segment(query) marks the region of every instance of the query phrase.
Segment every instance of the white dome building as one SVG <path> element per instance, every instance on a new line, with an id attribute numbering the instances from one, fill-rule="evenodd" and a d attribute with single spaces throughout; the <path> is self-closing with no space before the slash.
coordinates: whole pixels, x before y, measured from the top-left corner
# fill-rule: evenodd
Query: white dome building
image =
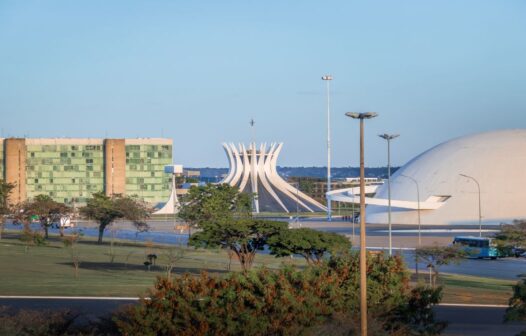
<path id="1" fill-rule="evenodd" d="M 419 188 L 421 208 L 421 224 L 477 224 L 479 219 L 479 194 L 477 182 L 480 186 L 481 215 L 483 224 L 496 224 L 526 217 L 526 129 L 502 130 L 481 133 L 457 138 L 435 146 L 411 160 L 391 176 L 392 224 L 417 224 L 419 215 L 414 205 L 418 203 L 417 194 L 417 183 Z M 387 207 L 379 201 L 387 199 L 387 183 L 379 187 L 374 198 L 370 199 L 366 211 L 366 222 L 371 223 L 387 223 Z M 460 174 L 472 177 L 465 177 Z"/>

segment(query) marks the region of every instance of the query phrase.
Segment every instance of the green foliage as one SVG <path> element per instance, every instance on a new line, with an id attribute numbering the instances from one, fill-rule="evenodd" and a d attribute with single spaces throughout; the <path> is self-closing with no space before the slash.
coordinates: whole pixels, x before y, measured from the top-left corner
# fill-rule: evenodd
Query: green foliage
<path id="1" fill-rule="evenodd" d="M 28 250 L 30 246 L 42 246 L 46 245 L 46 241 L 43 235 L 39 232 L 33 231 L 30 227 L 29 223 L 26 222 L 23 229 L 22 234 L 19 239 L 25 244 L 25 250 L 26 254 Z"/>
<path id="2" fill-rule="evenodd" d="M 99 222 L 99 236 L 98 243 L 101 244 L 105 228 L 116 220 L 123 218 L 130 220 L 137 224 L 144 223 L 145 219 L 149 218 L 153 210 L 145 203 L 141 201 L 136 197 L 132 196 L 125 196 L 118 194 L 111 196 L 106 196 L 103 192 L 93 193 L 92 197 L 87 200 L 87 205 L 81 208 L 80 212 L 83 216 L 94 219 Z"/>
<path id="3" fill-rule="evenodd" d="M 241 219 L 217 220 L 209 222 L 204 222 L 199 225 L 201 231 L 197 232 L 190 237 L 190 244 L 196 247 L 215 248 L 220 247 L 230 249 L 237 257 L 242 267 L 243 271 L 250 269 L 253 263 L 257 251 L 262 250 L 271 237 L 286 229 L 287 224 L 282 222 L 263 220 L 258 220 L 250 218 L 243 218 Z"/>
<path id="4" fill-rule="evenodd" d="M 10 214 L 12 210 L 9 204 L 9 197 L 11 193 L 15 186 L 14 184 L 10 183 L 6 183 L 4 180 L 0 179 L 0 238 L 1 240 L 5 222 L 5 216 Z"/>
<path id="5" fill-rule="evenodd" d="M 3 306 L 0 306 L 0 335 L 36 336 L 59 335 L 64 335 L 69 325 L 74 317 L 70 312 L 66 311 L 55 311 L 57 312 L 45 311 L 21 310 L 15 313 L 10 313 L 7 307 Z"/>
<path id="6" fill-rule="evenodd" d="M 192 187 L 184 198 L 179 214 L 181 218 L 191 225 L 201 229 L 190 237 L 189 244 L 196 247 L 213 248 L 221 247 L 231 250 L 237 257 L 244 271 L 248 270 L 252 265 L 257 251 L 263 249 L 269 238 L 286 227 L 287 223 L 253 219 L 251 215 L 251 200 L 248 194 L 239 193 L 238 189 L 227 184 L 213 185 L 209 184 L 205 186 Z"/>
<path id="7" fill-rule="evenodd" d="M 512 248 L 517 247 L 522 248 L 526 248 L 526 220 L 516 220 L 511 224 L 505 224 L 501 225 L 500 230 L 496 235 L 495 238 L 498 246 L 501 251 L 505 251 L 504 255 L 508 255 Z"/>
<path id="8" fill-rule="evenodd" d="M 324 232 L 307 228 L 301 228 L 297 229 L 289 229 L 281 230 L 275 235 L 269 238 L 268 243 L 271 250 L 271 254 L 281 257 L 297 254 L 303 256 L 309 264 L 318 264 L 322 262 L 327 253 L 333 254 L 339 252 L 350 250 L 351 244 L 349 240 L 343 236 L 335 233 Z"/>
<path id="9" fill-rule="evenodd" d="M 15 184 L 5 182 L 4 180 L 0 179 L 0 215 L 5 215 L 10 214 L 11 210 L 9 204 L 9 197 L 15 187 Z"/>
<path id="10" fill-rule="evenodd" d="M 446 327 L 448 323 L 441 321 L 435 321 L 435 316 L 432 307 L 440 302 L 442 298 L 442 286 L 435 289 L 428 287 L 420 286 L 412 289 L 407 304 L 400 306 L 394 315 L 394 329 L 405 330 L 405 335 L 439 335 Z"/>
<path id="11" fill-rule="evenodd" d="M 505 320 L 508 321 L 526 321 L 526 279 L 521 279 L 517 284 L 513 286 L 513 294 L 509 301 L 509 307 L 506 311 Z"/>
<path id="12" fill-rule="evenodd" d="M 457 263 L 467 256 L 466 252 L 459 246 L 455 245 L 443 247 L 441 246 L 436 245 L 432 246 L 427 246 L 415 249 L 415 255 L 418 261 L 422 261 L 427 263 L 427 267 L 433 268 L 433 275 L 432 284 L 434 287 L 438 274 L 438 270 L 439 266 L 446 265 L 453 263 Z"/>
<path id="13" fill-rule="evenodd" d="M 42 194 L 34 197 L 35 198 L 26 202 L 22 205 L 24 220 L 29 221 L 36 217 L 45 232 L 45 238 L 48 239 L 48 231 L 52 224 L 59 221 L 61 217 L 67 214 L 72 210 L 64 204 L 54 201 L 50 196 Z"/>
<path id="14" fill-rule="evenodd" d="M 173 281 L 159 277 L 148 299 L 116 316 L 115 320 L 121 332 L 126 335 L 257 335 L 293 335 L 313 333 L 322 325 L 332 323 L 337 316 L 345 316 L 349 323 L 345 326 L 345 334 L 356 334 L 359 330 L 359 274 L 358 270 L 359 258 L 355 253 L 331 258 L 330 262 L 303 270 L 288 268 L 272 271 L 264 268 L 241 273 L 231 273 L 224 278 L 214 278 L 205 273 L 198 277 L 187 275 Z M 435 335 L 440 331 L 428 309 L 440 299 L 440 293 L 433 289 L 411 291 L 408 286 L 408 277 L 401 259 L 397 257 L 386 258 L 382 255 L 368 257 L 368 288 L 370 325 L 379 335 L 404 334 L 421 334 L 425 327 L 428 335 Z M 418 312 L 416 306 L 425 309 Z"/>
<path id="15" fill-rule="evenodd" d="M 178 215 L 182 219 L 192 225 L 199 226 L 203 224 L 218 221 L 227 221 L 236 217 L 250 217 L 251 211 L 251 200 L 249 195 L 239 192 L 238 189 L 227 184 L 208 184 L 204 186 L 192 186 L 182 200 L 182 205 Z"/>

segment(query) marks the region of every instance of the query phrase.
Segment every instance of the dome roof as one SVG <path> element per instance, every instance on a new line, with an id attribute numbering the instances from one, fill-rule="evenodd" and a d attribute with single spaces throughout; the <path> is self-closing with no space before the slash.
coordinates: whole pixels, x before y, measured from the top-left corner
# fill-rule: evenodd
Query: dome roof
<path id="1" fill-rule="evenodd" d="M 421 224 L 478 224 L 479 212 L 477 180 L 480 186 L 482 222 L 489 224 L 505 222 L 520 218 L 526 218 L 526 129 L 492 131 L 456 138 L 438 145 L 417 156 L 400 168 L 391 178 L 391 199 L 400 200 L 417 201 L 417 185 L 409 177 L 413 178 L 418 184 L 421 203 L 432 196 L 441 197 L 445 204 L 436 210 L 421 210 Z M 409 224 L 417 223 L 417 211 L 392 207 L 392 223 Z M 370 205 L 366 210 L 366 221 L 373 223 L 387 223 L 387 207 Z M 387 183 L 379 188 L 375 197 L 387 199 Z M 475 180 L 460 175 L 468 175 Z"/>

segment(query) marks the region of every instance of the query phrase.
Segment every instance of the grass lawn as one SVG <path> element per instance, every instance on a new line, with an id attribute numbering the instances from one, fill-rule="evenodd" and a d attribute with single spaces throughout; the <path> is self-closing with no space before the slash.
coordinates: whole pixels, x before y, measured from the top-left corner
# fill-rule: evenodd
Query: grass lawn
<path id="1" fill-rule="evenodd" d="M 512 294 L 512 287 L 517 281 L 473 276 L 447 273 L 440 273 L 438 277 L 437 284 L 443 286 L 443 298 L 442 302 L 447 303 L 480 304 L 498 304 L 507 305 L 508 301 Z M 419 282 L 422 284 L 428 284 L 428 276 L 420 273 Z M 416 279 L 414 273 L 412 276 L 412 285 L 416 284 Z"/>
<path id="2" fill-rule="evenodd" d="M 509 299 L 512 295 L 512 286 L 518 281 L 479 277 L 454 274 L 442 274 L 438 276 L 440 282 L 444 287 L 444 291 L 443 302 L 454 303 L 467 303 L 490 304 L 500 304 L 507 305 Z"/>
<path id="3" fill-rule="evenodd" d="M 105 237 L 105 245 L 97 245 L 94 238 L 84 236 L 76 246 L 81 260 L 78 279 L 76 278 L 70 252 L 57 237 L 52 237 L 46 246 L 30 246 L 26 251 L 26 245 L 18 239 L 18 234 L 5 233 L 0 243 L 0 295 L 50 295 L 73 296 L 137 296 L 143 294 L 152 286 L 157 275 L 165 275 L 170 251 L 183 254 L 175 264 L 174 273 L 181 274 L 186 272 L 198 274 L 204 269 L 211 273 L 218 274 L 225 273 L 229 267 L 227 253 L 222 250 L 208 250 L 178 247 L 140 242 L 116 241 L 113 248 L 113 263 L 111 259 L 109 237 Z M 285 259 L 278 259 L 273 256 L 258 254 L 254 266 L 263 265 L 272 268 L 279 267 Z M 158 256 L 156 266 L 152 266 L 149 272 L 144 264 L 147 255 L 152 253 Z M 232 260 L 232 270 L 240 270 L 236 260 Z M 304 261 L 297 259 L 287 261 L 303 265 Z"/>
<path id="4" fill-rule="evenodd" d="M 166 275 L 166 267 L 170 253 L 181 257 L 175 263 L 173 273 L 180 274 L 187 272 L 198 275 L 203 269 L 213 274 L 222 274 L 228 271 L 228 257 L 224 250 L 208 250 L 153 244 L 149 242 L 136 242 L 115 240 L 113 250 L 113 262 L 110 244 L 110 237 L 105 237 L 104 245 L 97 245 L 94 237 L 82 237 L 76 248 L 81 261 L 77 279 L 72 262 L 70 249 L 65 247 L 58 237 L 52 237 L 46 246 L 27 246 L 18 239 L 20 232 L 6 232 L 0 243 L 0 295 L 49 295 L 72 296 L 138 296 L 145 293 L 152 286 L 157 275 Z M 506 304 L 512 293 L 511 287 L 515 281 L 493 279 L 452 274 L 439 274 L 438 283 L 444 285 L 444 295 L 443 302 L 456 303 Z M 303 259 L 276 258 L 269 255 L 257 254 L 255 266 L 264 265 L 271 268 L 279 268 L 283 262 L 305 265 Z M 156 254 L 158 258 L 155 265 L 149 271 L 144 264 L 147 254 Z M 232 260 L 231 270 L 240 270 L 237 260 Z M 420 281 L 425 282 L 428 278 L 422 273 Z"/>

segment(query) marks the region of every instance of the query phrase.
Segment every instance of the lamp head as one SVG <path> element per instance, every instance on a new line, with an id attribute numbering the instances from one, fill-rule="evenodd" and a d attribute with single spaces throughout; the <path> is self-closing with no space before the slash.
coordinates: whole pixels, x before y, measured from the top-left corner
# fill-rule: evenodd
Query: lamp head
<path id="1" fill-rule="evenodd" d="M 376 117 L 378 114 L 375 112 L 348 112 L 344 114 L 350 118 L 357 119 L 370 119 Z"/>
<path id="2" fill-rule="evenodd" d="M 391 140 L 396 138 L 399 137 L 399 134 L 389 134 L 386 133 L 378 135 L 380 137 L 386 140 Z"/>
<path id="3" fill-rule="evenodd" d="M 324 80 L 331 80 L 333 79 L 332 75 L 324 75 L 326 76 L 322 76 L 321 79 Z"/>

